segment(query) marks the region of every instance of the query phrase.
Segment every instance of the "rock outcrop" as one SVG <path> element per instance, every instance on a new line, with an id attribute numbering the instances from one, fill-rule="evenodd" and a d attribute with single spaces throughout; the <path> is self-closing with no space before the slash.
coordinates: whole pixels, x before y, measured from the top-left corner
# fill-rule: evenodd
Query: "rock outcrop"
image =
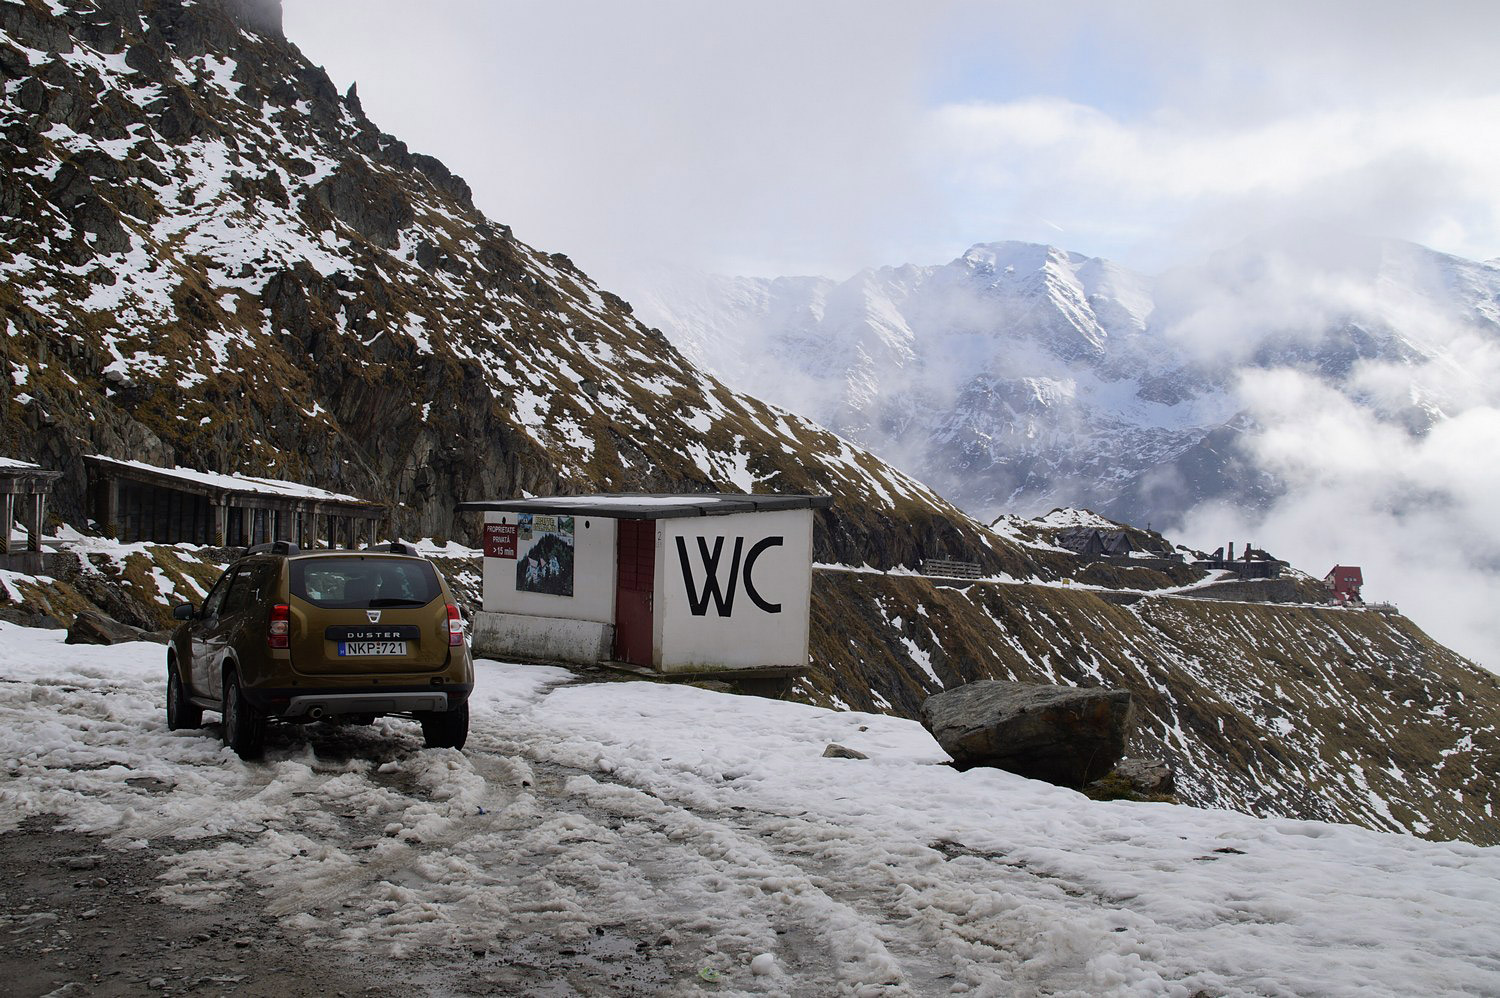
<path id="1" fill-rule="evenodd" d="M 82 611 L 76 615 L 65 639 L 66 644 L 85 644 L 110 645 L 134 641 L 149 641 L 165 644 L 167 638 L 163 635 L 145 631 L 117 621 L 103 614 L 90 611 Z"/>
<path id="2" fill-rule="evenodd" d="M 1166 762 L 1158 759 L 1123 759 L 1105 776 L 1086 785 L 1082 791 L 1087 795 L 1100 800 L 1126 799 L 1131 800 L 1178 802 L 1174 796 L 1175 784 L 1174 774 Z"/>
<path id="3" fill-rule="evenodd" d="M 921 707 L 921 721 L 961 770 L 985 765 L 1064 786 L 1079 788 L 1109 773 L 1123 754 L 1133 719 L 1131 695 L 1126 691 L 988 680 L 970 683 L 929 698 Z"/>

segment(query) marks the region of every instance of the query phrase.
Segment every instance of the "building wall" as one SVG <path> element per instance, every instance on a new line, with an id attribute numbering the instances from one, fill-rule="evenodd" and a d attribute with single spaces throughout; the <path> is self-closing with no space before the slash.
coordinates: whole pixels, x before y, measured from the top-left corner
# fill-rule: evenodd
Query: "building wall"
<path id="1" fill-rule="evenodd" d="M 656 667 L 661 672 L 719 671 L 768 667 L 807 667 L 813 519 L 810 509 L 658 520 L 655 605 Z M 716 598 L 705 567 L 705 549 L 709 556 L 718 549 Z"/>
<path id="2" fill-rule="evenodd" d="M 563 596 L 517 590 L 518 559 L 484 556 L 483 605 L 484 611 L 597 622 L 614 625 L 616 520 L 596 517 L 575 517 L 574 530 L 573 596 Z M 485 514 L 485 524 L 515 525 L 518 521 L 516 512 L 490 511 Z"/>
<path id="3" fill-rule="evenodd" d="M 610 658 L 614 626 L 600 622 L 482 611 L 473 615 L 470 643 L 472 652 L 479 657 L 548 662 L 569 662 L 590 665 Z"/>

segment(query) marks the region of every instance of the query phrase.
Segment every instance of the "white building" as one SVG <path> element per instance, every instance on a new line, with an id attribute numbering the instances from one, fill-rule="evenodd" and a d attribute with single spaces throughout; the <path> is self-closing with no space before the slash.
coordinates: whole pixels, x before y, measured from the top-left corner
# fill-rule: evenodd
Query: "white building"
<path id="1" fill-rule="evenodd" d="M 458 509 L 485 513 L 483 607 L 473 621 L 472 642 L 476 654 L 492 657 L 580 663 L 617 662 L 668 674 L 730 673 L 739 676 L 786 674 L 807 668 L 812 556 L 813 510 L 832 504 L 827 497 L 790 495 L 695 494 L 689 495 L 598 495 L 462 503 Z"/>

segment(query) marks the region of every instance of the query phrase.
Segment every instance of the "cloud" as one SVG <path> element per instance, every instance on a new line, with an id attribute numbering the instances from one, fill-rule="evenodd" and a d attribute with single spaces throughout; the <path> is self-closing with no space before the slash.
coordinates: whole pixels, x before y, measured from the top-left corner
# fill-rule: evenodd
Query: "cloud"
<path id="1" fill-rule="evenodd" d="M 918 75 L 929 54 L 923 43 L 944 6 L 834 1 L 810 5 L 783 0 L 747 6 L 689 2 L 529 4 L 454 2 L 420 7 L 391 0 L 287 0 L 287 31 L 343 85 L 357 79 L 363 104 L 377 122 L 467 177 L 482 208 L 541 248 L 568 253 L 606 285 L 634 277 L 642 260 L 664 259 L 712 270 L 794 273 L 860 261 L 870 244 L 911 230 L 926 210 L 909 138 L 920 118 Z"/>
<path id="2" fill-rule="evenodd" d="M 618 292 L 638 290 L 644 258 L 730 273 L 847 275 L 860 266 L 948 260 L 973 243 L 1007 239 L 1049 241 L 1146 270 L 1182 261 L 1276 219 L 1309 219 L 1483 258 L 1500 251 L 1500 65 L 1489 42 L 1500 27 L 1500 7 L 1487 3 L 1239 4 L 1169 0 L 1041 5 L 769 0 L 752 6 L 657 0 L 625 5 L 599 0 L 546 4 L 457 0 L 418 6 L 399 0 L 285 0 L 287 32 L 343 86 L 355 80 L 375 121 L 466 176 L 486 211 L 541 247 L 568 253 Z"/>
<path id="3" fill-rule="evenodd" d="M 1074 241 L 1118 248 L 1131 238 L 1162 243 L 1151 256 L 1192 255 L 1261 229 L 1291 225 L 1399 236 L 1466 255 L 1484 255 L 1500 243 L 1500 95 L 1405 101 L 1397 105 L 1290 111 L 1270 121 L 1205 123 L 1164 111 L 1141 120 L 1121 121 L 1097 109 L 1055 97 L 1033 97 L 1002 103 L 959 103 L 937 109 L 931 116 L 932 144 L 941 151 L 955 197 L 984 205 L 993 226 L 1024 225 L 1045 240 L 1041 218 L 1056 219 Z"/>
<path id="4" fill-rule="evenodd" d="M 1496 496 L 1500 494 L 1500 466 L 1490 458 L 1500 440 L 1500 390 L 1490 389 L 1490 398 L 1433 425 L 1425 434 L 1413 434 L 1309 373 L 1284 369 L 1244 372 L 1237 392 L 1260 427 L 1244 443 L 1251 458 L 1286 482 L 1288 492 L 1260 515 L 1218 504 L 1193 510 L 1179 529 L 1194 542 L 1211 548 L 1231 537 L 1250 540 L 1319 574 L 1337 564 L 1358 564 L 1364 569 L 1366 600 L 1391 600 L 1444 643 L 1495 671 L 1500 671 L 1500 621 L 1493 609 L 1500 604 L 1500 533 L 1496 529 Z M 1499 360 L 1493 342 L 1475 360 L 1491 371 Z M 1388 370 L 1360 372 L 1354 383 L 1401 376 Z"/>

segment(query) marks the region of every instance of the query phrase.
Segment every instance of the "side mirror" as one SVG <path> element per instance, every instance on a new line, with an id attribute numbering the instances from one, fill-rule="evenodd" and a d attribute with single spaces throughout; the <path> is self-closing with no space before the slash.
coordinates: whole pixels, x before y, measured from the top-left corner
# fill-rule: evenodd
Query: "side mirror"
<path id="1" fill-rule="evenodd" d="M 185 621 L 194 619 L 196 615 L 196 609 L 193 603 L 181 603 L 176 605 L 172 609 L 172 615 L 174 619 Z"/>

